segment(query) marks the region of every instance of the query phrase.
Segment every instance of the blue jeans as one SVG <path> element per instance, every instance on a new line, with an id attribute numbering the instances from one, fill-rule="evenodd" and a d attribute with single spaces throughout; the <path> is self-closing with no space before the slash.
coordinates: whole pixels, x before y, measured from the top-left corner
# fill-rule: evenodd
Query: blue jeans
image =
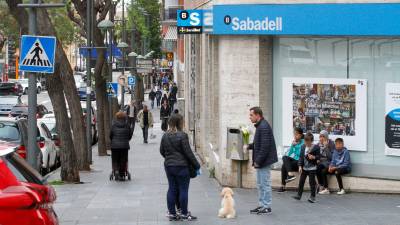
<path id="1" fill-rule="evenodd" d="M 271 179 L 271 175 L 270 166 L 269 166 L 262 168 L 258 168 L 256 169 L 256 173 L 259 202 L 259 206 L 262 207 L 266 208 L 270 208 L 272 203 L 272 196 Z"/>
<path id="2" fill-rule="evenodd" d="M 165 166 L 165 169 L 168 180 L 169 187 L 167 195 L 167 206 L 170 214 L 175 215 L 176 211 L 175 205 L 181 206 L 182 214 L 187 215 L 188 211 L 188 193 L 190 180 L 189 171 L 188 167 L 184 166 Z M 177 205 L 177 200 L 179 202 Z"/>

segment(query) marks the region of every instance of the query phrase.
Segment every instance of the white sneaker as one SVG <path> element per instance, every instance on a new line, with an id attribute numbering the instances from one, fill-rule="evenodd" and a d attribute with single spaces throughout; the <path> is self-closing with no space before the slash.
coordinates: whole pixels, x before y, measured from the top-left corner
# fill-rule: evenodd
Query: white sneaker
<path id="1" fill-rule="evenodd" d="M 329 195 L 330 193 L 329 189 L 324 189 L 318 193 L 321 195 Z"/>
<path id="2" fill-rule="evenodd" d="M 339 195 L 343 195 L 346 194 L 345 190 L 343 189 L 342 189 L 336 193 Z"/>

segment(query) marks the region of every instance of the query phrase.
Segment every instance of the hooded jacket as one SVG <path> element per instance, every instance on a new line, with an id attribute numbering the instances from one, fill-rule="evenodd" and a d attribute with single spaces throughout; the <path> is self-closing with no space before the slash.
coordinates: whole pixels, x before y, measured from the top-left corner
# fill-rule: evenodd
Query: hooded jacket
<path id="1" fill-rule="evenodd" d="M 304 144 L 301 148 L 300 157 L 298 162 L 298 166 L 303 168 L 304 170 L 309 171 L 313 170 L 317 170 L 317 161 L 319 160 L 320 156 L 320 149 L 318 145 L 312 145 L 309 150 L 310 151 L 306 152 L 306 145 Z M 312 155 L 316 158 L 314 159 L 309 159 L 308 154 Z"/>
<path id="2" fill-rule="evenodd" d="M 346 168 L 350 170 L 351 170 L 351 165 L 350 154 L 346 147 L 345 149 L 344 147 L 341 151 L 339 151 L 335 149 L 333 153 L 332 160 L 330 165 L 334 167 L 341 168 Z"/>
<path id="3" fill-rule="evenodd" d="M 132 133 L 130 128 L 128 124 L 125 121 L 121 120 L 115 120 L 113 123 L 110 134 L 111 144 L 111 149 L 130 149 L 130 147 L 129 142 L 132 137 Z"/>

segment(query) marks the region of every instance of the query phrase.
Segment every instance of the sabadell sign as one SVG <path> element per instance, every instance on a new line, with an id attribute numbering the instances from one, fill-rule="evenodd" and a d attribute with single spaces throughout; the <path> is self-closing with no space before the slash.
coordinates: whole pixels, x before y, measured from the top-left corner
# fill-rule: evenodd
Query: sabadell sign
<path id="1" fill-rule="evenodd" d="M 366 3 L 364 4 L 256 4 L 234 5 L 214 5 L 213 10 L 213 34 L 220 35 L 314 35 L 337 36 L 400 36 L 400 3 Z"/>

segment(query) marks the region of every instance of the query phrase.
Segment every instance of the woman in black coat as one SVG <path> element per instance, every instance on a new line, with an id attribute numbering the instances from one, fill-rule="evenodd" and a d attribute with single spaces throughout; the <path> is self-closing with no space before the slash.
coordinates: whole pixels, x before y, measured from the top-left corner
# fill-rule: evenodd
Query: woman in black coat
<path id="1" fill-rule="evenodd" d="M 200 165 L 191 149 L 189 142 L 188 135 L 182 131 L 183 127 L 183 117 L 179 114 L 173 114 L 168 122 L 169 128 L 162 138 L 160 148 L 160 153 L 164 159 L 164 164 L 169 186 L 167 197 L 167 203 L 169 214 L 169 220 L 196 220 L 197 218 L 188 211 L 188 194 L 190 179 L 190 171 L 189 167 L 195 170 L 197 174 L 199 174 Z M 178 206 L 180 207 L 182 215 L 178 216 L 175 206 L 177 205 L 177 201 L 179 202 Z"/>
<path id="2" fill-rule="evenodd" d="M 131 129 L 127 121 L 127 115 L 123 112 L 117 112 L 111 129 L 110 136 L 111 141 L 112 161 L 113 172 L 117 180 L 124 180 L 124 175 L 128 175 L 127 174 L 128 151 L 130 148 L 129 142 L 132 137 Z"/>
<path id="3" fill-rule="evenodd" d="M 170 111 L 171 111 L 169 106 L 168 105 L 168 101 L 163 101 L 162 104 L 160 111 L 160 119 L 162 122 L 162 123 L 161 127 L 164 132 L 167 131 L 168 127 L 168 119 L 170 116 Z"/>

